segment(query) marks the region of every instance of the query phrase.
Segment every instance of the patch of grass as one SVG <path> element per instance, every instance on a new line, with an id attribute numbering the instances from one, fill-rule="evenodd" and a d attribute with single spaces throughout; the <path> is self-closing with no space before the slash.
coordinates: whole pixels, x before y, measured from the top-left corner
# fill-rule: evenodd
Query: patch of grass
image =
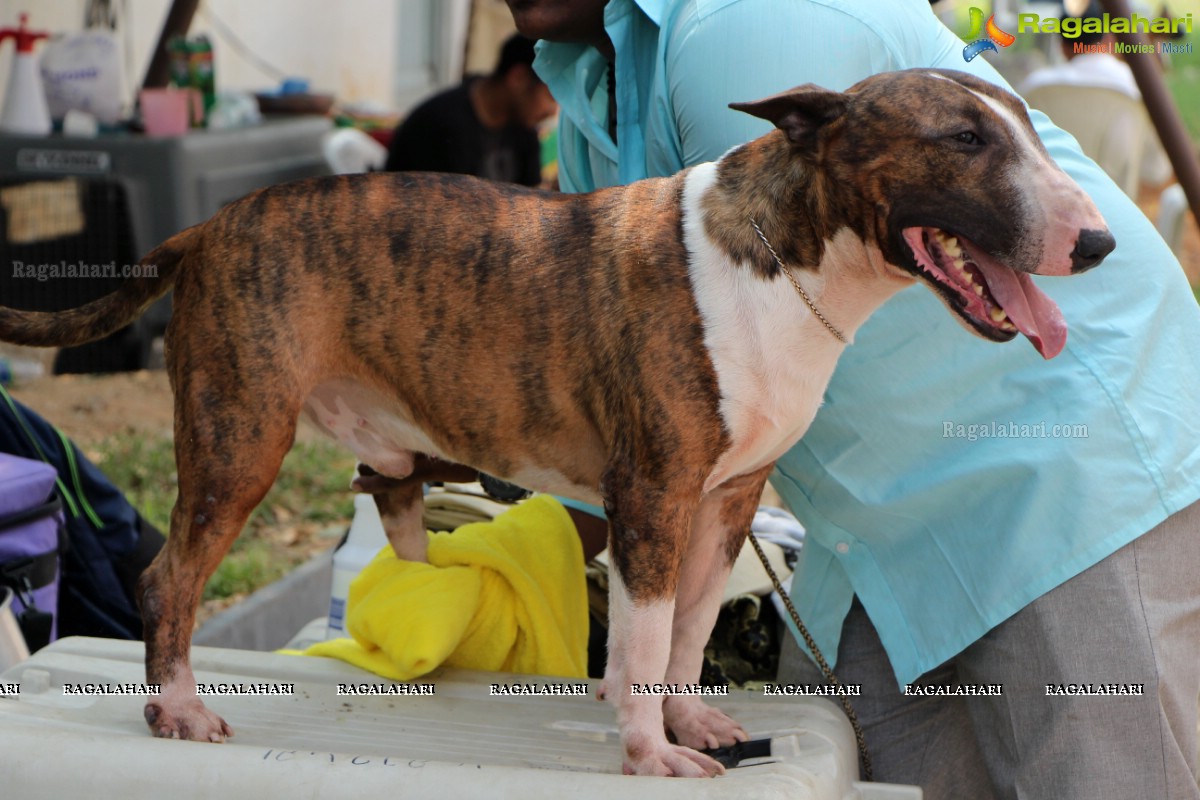
<path id="1" fill-rule="evenodd" d="M 1164 76 L 1167 87 L 1175 102 L 1192 142 L 1200 142 L 1200 92 L 1197 88 L 1200 84 L 1200 61 L 1194 60 L 1186 63 L 1175 64 L 1173 69 Z M 1193 49 L 1200 53 L 1200 37 L 1193 37 Z"/>
<path id="2" fill-rule="evenodd" d="M 355 457 L 330 442 L 297 443 L 285 458 L 275 485 L 251 517 L 250 525 L 288 522 L 295 518 L 305 522 L 328 523 L 346 519 L 353 515 L 353 497 L 349 485 L 356 463 Z"/>
<path id="3" fill-rule="evenodd" d="M 252 515 L 230 551 L 207 584 L 202 598 L 206 600 L 248 593 L 281 577 L 310 555 L 311 548 L 293 548 L 299 540 L 308 541 L 318 527 L 346 523 L 353 514 L 353 496 L 348 485 L 356 462 L 353 456 L 329 442 L 297 443 L 285 458 L 275 485 Z M 109 438 L 89 450 L 89 455 L 149 521 L 167 534 L 178 486 L 172 441 L 167 437 L 126 434 Z"/>
<path id="4" fill-rule="evenodd" d="M 121 435 L 106 439 L 96 447 L 88 448 L 88 455 L 114 484 L 122 490 L 128 500 L 150 522 L 166 533 L 177 489 L 177 479 L 172 442 L 170 438 L 141 435 Z"/>
<path id="5" fill-rule="evenodd" d="M 1169 55 L 1169 67 L 1164 73 L 1164 81 L 1178 108 L 1182 118 L 1193 142 L 1200 143 L 1200 91 L 1196 90 L 1200 82 L 1200 32 L 1194 30 L 1174 44 L 1190 45 L 1190 53 L 1185 47 L 1183 52 L 1174 52 Z M 1181 6 L 1178 13 L 1173 13 L 1172 16 L 1182 16 L 1185 10 Z M 1172 10 L 1176 10 L 1174 2 Z M 1192 11 L 1190 7 L 1185 11 Z M 1199 5 L 1193 3 L 1187 5 Z"/>
<path id="6" fill-rule="evenodd" d="M 282 577 L 289 570 L 274 557 L 270 548 L 263 540 L 240 536 L 206 585 L 202 599 L 206 600 L 247 594 Z"/>

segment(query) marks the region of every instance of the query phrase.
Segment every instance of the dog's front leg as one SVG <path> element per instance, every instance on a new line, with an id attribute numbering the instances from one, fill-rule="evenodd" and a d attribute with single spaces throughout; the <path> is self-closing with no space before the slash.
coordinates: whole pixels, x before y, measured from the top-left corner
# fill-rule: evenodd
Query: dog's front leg
<path id="1" fill-rule="evenodd" d="M 628 774 L 689 777 L 711 776 L 724 771 L 718 762 L 694 750 L 668 742 L 664 732 L 663 697 L 655 688 L 663 683 L 671 650 L 670 638 L 681 555 L 687 543 L 695 499 L 634 481 L 609 494 L 607 506 L 610 524 L 609 544 L 613 567 L 610 571 L 609 657 L 601 693 L 616 707 L 624 758 L 623 770 Z"/>
<path id="2" fill-rule="evenodd" d="M 715 625 L 728 576 L 744 542 L 760 500 L 765 483 L 773 464 L 755 472 L 731 479 L 704 497 L 693 520 L 691 535 L 682 562 L 673 623 L 670 660 L 666 675 L 667 683 L 695 683 L 701 675 L 704 648 Z M 680 744 L 700 749 L 731 745 L 748 739 L 745 729 L 723 712 L 704 703 L 701 698 L 693 695 L 667 696 L 664 705 L 665 722 Z"/>

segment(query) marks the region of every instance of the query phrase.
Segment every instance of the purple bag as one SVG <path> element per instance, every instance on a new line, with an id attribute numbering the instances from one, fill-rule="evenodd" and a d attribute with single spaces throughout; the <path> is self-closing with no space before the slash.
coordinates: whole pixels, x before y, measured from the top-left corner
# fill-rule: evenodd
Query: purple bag
<path id="1" fill-rule="evenodd" d="M 0 585 L 12 588 L 15 596 L 12 608 L 30 650 L 35 651 L 55 639 L 58 599 L 59 553 L 64 522 L 60 499 L 56 491 L 57 471 L 46 463 L 0 453 Z"/>

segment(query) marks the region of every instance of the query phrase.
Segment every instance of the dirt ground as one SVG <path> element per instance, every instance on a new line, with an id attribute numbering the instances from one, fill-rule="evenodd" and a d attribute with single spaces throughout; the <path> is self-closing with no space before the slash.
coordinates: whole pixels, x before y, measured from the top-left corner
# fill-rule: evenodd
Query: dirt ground
<path id="1" fill-rule="evenodd" d="M 171 436 L 173 429 L 173 397 L 165 371 L 160 369 L 107 375 L 74 375 L 48 376 L 52 351 L 30 349 L 0 343 L 0 355 L 12 358 L 44 360 L 47 377 L 21 382 L 10 388 L 12 395 L 58 426 L 83 449 L 117 435 L 136 433 L 157 436 Z M 303 419 L 297 431 L 297 441 L 312 441 L 323 437 Z"/>
<path id="2" fill-rule="evenodd" d="M 109 375 L 68 375 L 42 378 L 12 387 L 11 394 L 58 426 L 84 449 L 113 436 L 132 433 L 142 433 L 154 436 L 171 436 L 173 407 L 172 396 L 165 371 L 159 370 Z"/>

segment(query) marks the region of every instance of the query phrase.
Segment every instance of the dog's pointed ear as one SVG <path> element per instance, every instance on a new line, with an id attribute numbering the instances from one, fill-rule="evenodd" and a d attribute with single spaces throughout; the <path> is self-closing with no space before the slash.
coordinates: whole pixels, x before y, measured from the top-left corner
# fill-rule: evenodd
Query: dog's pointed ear
<path id="1" fill-rule="evenodd" d="M 794 147 L 806 147 L 811 145 L 817 132 L 825 125 L 841 116 L 846 110 L 848 98 L 845 94 L 825 89 L 814 84 L 807 84 L 757 101 L 731 103 L 729 107 L 769 121 L 782 131 Z"/>

